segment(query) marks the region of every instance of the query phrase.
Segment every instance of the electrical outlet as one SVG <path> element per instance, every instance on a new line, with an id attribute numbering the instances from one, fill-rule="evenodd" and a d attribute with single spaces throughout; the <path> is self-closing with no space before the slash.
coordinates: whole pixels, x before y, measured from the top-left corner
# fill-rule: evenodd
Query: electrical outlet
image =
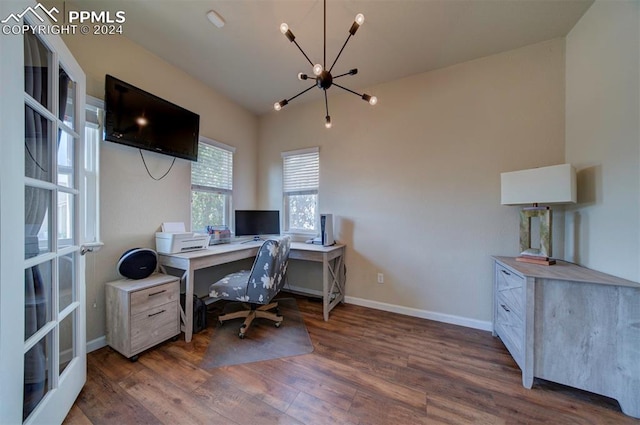
<path id="1" fill-rule="evenodd" d="M 384 274 L 382 273 L 378 273 L 377 276 L 377 281 L 379 284 L 383 284 L 384 282 Z"/>

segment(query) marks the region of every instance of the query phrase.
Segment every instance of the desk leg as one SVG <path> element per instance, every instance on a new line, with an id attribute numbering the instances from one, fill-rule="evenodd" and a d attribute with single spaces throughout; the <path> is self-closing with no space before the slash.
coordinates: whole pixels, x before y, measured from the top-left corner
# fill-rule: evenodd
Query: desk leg
<path id="1" fill-rule="evenodd" d="M 190 342 L 192 338 L 193 324 L 193 306 L 194 284 L 194 272 L 189 266 L 189 270 L 185 273 L 185 289 L 186 293 L 185 300 L 185 316 L 184 325 L 185 341 Z"/>
<path id="2" fill-rule="evenodd" d="M 346 276 L 344 273 L 344 252 L 332 260 L 328 260 L 327 254 L 323 254 L 323 312 L 324 320 L 328 322 L 329 316 L 329 312 L 339 303 L 344 302 Z"/>
<path id="3" fill-rule="evenodd" d="M 323 266 L 323 315 L 324 321 L 329 321 L 329 305 L 331 301 L 331 295 L 329 285 L 329 264 L 326 253 L 324 253 L 322 262 Z"/>

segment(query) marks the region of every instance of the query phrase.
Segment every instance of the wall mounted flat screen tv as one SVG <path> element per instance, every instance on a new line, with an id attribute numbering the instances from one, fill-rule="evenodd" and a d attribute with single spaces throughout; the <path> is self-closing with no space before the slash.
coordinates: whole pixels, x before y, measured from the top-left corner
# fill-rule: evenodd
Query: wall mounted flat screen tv
<path id="1" fill-rule="evenodd" d="M 106 75 L 105 84 L 105 140 L 160 153 L 193 161 L 197 161 L 199 130 L 199 115 L 194 113 L 116 78 L 110 75 Z"/>
<path id="2" fill-rule="evenodd" d="M 259 235 L 280 235 L 280 216 L 278 210 L 235 210 L 235 236 L 253 236 L 256 240 Z"/>

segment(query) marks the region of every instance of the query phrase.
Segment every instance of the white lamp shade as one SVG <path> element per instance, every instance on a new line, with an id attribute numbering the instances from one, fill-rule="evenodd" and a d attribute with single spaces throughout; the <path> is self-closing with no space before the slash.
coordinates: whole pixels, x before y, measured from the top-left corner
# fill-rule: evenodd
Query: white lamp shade
<path id="1" fill-rule="evenodd" d="M 576 203 L 577 199 L 576 178 L 575 168 L 570 164 L 559 165 L 512 172 L 501 173 L 501 205 L 534 204 L 553 204 Z"/>

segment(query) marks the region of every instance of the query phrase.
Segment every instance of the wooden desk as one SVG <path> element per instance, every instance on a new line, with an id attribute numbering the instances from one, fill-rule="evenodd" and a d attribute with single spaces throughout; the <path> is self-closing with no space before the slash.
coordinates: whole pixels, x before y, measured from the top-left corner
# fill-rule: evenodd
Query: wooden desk
<path id="1" fill-rule="evenodd" d="M 212 246 L 204 250 L 175 254 L 158 254 L 159 265 L 170 267 L 184 271 L 181 279 L 185 284 L 186 300 L 192 300 L 194 292 L 194 272 L 197 270 L 249 258 L 255 257 L 262 243 L 252 241 L 245 243 L 237 242 Z M 343 301 L 345 296 L 345 285 L 346 277 L 344 271 L 345 245 L 339 244 L 327 247 L 309 244 L 292 242 L 289 257 L 291 259 L 319 262 L 323 263 L 323 280 L 322 284 L 323 304 L 323 315 L 326 322 L 329 318 L 329 313 L 338 303 Z M 192 338 L 193 322 L 193 303 L 187 301 L 181 313 L 182 329 L 185 334 L 185 341 L 189 342 Z"/>

